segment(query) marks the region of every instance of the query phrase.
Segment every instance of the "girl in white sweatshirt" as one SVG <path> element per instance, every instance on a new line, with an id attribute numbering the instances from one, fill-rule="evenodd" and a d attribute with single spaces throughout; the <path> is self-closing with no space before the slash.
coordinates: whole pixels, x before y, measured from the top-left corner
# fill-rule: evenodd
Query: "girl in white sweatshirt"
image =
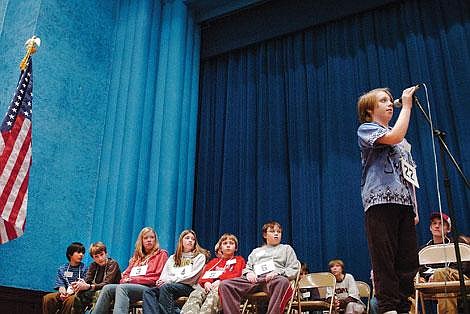
<path id="1" fill-rule="evenodd" d="M 180 297 L 189 295 L 197 284 L 197 282 L 209 255 L 208 251 L 199 246 L 195 232 L 192 230 L 184 230 L 180 235 L 175 254 L 171 255 L 166 262 L 159 280 L 156 281 L 156 287 L 148 289 L 143 293 L 143 309 L 145 314 L 164 313 L 173 314 L 175 311 L 175 301 Z"/>

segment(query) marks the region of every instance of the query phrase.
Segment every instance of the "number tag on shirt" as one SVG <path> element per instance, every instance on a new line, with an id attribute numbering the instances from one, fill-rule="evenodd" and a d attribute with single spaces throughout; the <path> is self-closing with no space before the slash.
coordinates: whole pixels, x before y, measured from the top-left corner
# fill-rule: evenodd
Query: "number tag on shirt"
<path id="1" fill-rule="evenodd" d="M 148 265 L 144 265 L 142 266 L 136 266 L 131 269 L 130 277 L 136 276 L 140 276 L 145 275 L 147 271 Z"/>
<path id="2" fill-rule="evenodd" d="M 192 269 L 192 265 L 191 264 L 189 265 L 183 266 L 180 271 L 180 275 L 183 276 L 184 276 L 190 273 Z"/>
<path id="3" fill-rule="evenodd" d="M 64 274 L 65 277 L 70 278 L 73 276 L 73 272 L 69 271 L 65 271 Z"/>
<path id="4" fill-rule="evenodd" d="M 275 270 L 274 261 L 272 260 L 270 260 L 263 263 L 254 265 L 254 271 L 257 276 L 259 276 L 270 272 Z"/>
<path id="5" fill-rule="evenodd" d="M 236 264 L 236 259 L 234 258 L 229 260 L 228 260 L 225 265 L 229 265 Z"/>
<path id="6" fill-rule="evenodd" d="M 203 276 L 202 278 L 205 279 L 216 279 L 220 277 L 223 273 L 223 270 L 214 270 L 212 271 L 206 271 Z"/>
<path id="7" fill-rule="evenodd" d="M 405 179 L 416 187 L 419 188 L 419 185 L 416 172 L 416 168 L 405 160 L 401 158 L 402 172 Z"/>

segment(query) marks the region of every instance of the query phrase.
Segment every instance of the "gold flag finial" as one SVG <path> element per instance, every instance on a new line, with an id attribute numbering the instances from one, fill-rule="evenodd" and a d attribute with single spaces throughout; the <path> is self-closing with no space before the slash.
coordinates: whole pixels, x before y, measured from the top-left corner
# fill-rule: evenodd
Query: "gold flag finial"
<path id="1" fill-rule="evenodd" d="M 26 50 L 26 54 L 20 63 L 20 67 L 21 71 L 24 71 L 27 65 L 30 56 L 36 52 L 38 47 L 40 46 L 41 42 L 40 38 L 35 36 L 32 36 L 31 38 L 26 41 L 25 46 Z"/>

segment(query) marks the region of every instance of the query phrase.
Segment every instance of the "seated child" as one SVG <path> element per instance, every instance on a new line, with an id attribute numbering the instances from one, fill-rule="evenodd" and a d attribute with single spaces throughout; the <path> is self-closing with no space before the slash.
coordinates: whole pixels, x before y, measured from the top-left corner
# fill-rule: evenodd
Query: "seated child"
<path id="1" fill-rule="evenodd" d="M 91 305 L 92 303 L 96 303 L 96 295 L 106 284 L 118 284 L 121 278 L 121 271 L 118 263 L 107 255 L 107 249 L 103 242 L 92 243 L 89 249 L 89 253 L 93 260 L 88 269 L 87 275 L 85 280 L 80 280 L 72 283 L 73 290 L 78 291 L 78 295 L 81 301 L 82 305 Z"/>
<path id="2" fill-rule="evenodd" d="M 81 308 L 80 302 L 72 284 L 86 277 L 87 273 L 87 268 L 82 262 L 86 248 L 80 242 L 73 242 L 67 247 L 66 256 L 69 262 L 59 267 L 54 288 L 57 292 L 46 294 L 43 298 L 43 314 L 54 314 L 59 313 L 63 314 L 76 313 L 75 308 Z"/>
<path id="3" fill-rule="evenodd" d="M 269 297 L 268 309 L 267 313 L 283 313 L 285 307 L 293 293 L 289 280 L 294 279 L 299 271 L 299 262 L 292 247 L 286 244 L 280 244 L 282 235 L 282 227 L 278 222 L 272 221 L 265 224 L 262 229 L 262 234 L 264 245 L 253 250 L 249 256 L 247 264 L 244 270 L 242 277 L 221 281 L 219 287 L 219 293 L 224 314 L 232 314 L 239 313 L 241 299 L 250 293 L 262 290 L 268 293 Z"/>
<path id="4" fill-rule="evenodd" d="M 164 313 L 175 313 L 176 309 L 175 302 L 179 297 L 188 296 L 194 289 L 201 274 L 206 261 L 206 256 L 209 255 L 208 251 L 199 246 L 194 230 L 184 230 L 180 235 L 177 246 L 176 253 L 170 256 L 165 264 L 159 280 L 156 281 L 156 287 L 147 289 L 143 292 L 143 310 L 145 314 Z"/>
<path id="5" fill-rule="evenodd" d="M 344 269 L 344 261 L 337 259 L 329 261 L 329 267 L 330 271 L 336 278 L 336 288 L 334 293 L 331 288 L 327 288 L 327 300 L 331 300 L 330 298 L 334 297 L 334 304 L 336 311 L 348 314 L 361 314 L 365 311 L 365 307 L 360 298 L 358 289 L 354 278 L 351 274 L 347 274 Z"/>
<path id="6" fill-rule="evenodd" d="M 114 300 L 113 314 L 128 314 L 130 304 L 134 302 L 142 300 L 142 294 L 148 287 L 152 287 L 159 278 L 162 272 L 163 267 L 168 258 L 166 250 L 161 249 L 156 231 L 150 227 L 144 227 L 140 232 L 136 240 L 134 253 L 126 270 L 122 273 L 122 277 L 119 284 L 111 284 L 105 285 L 100 293 L 92 314 L 106 314 L 110 312 L 110 306 Z"/>
<path id="7" fill-rule="evenodd" d="M 199 285 L 190 295 L 180 312 L 185 314 L 200 313 L 209 313 L 214 314 L 218 312 L 220 305 L 218 291 L 218 287 L 221 281 L 232 278 L 240 277 L 245 266 L 245 261 L 243 257 L 234 255 L 238 248 L 238 240 L 235 235 L 226 233 L 220 238 L 215 246 L 215 251 L 218 257 L 214 258 L 205 266 L 201 277 L 198 281 Z"/>

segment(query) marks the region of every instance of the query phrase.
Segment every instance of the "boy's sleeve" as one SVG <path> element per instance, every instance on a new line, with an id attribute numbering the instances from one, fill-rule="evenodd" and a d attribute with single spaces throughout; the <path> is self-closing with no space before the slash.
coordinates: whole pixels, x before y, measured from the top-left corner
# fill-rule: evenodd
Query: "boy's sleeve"
<path id="1" fill-rule="evenodd" d="M 359 141 L 360 148 L 371 148 L 378 145 L 375 144 L 376 140 L 380 138 L 384 135 L 389 132 L 389 130 L 374 123 L 364 123 L 359 126 L 357 133 Z"/>
<path id="2" fill-rule="evenodd" d="M 97 264 L 93 262 L 94 263 L 91 263 L 88 269 L 87 274 L 85 278 L 85 282 L 89 284 L 91 284 L 92 283 L 94 278 L 97 271 Z"/>
<path id="3" fill-rule="evenodd" d="M 286 245 L 286 262 L 284 272 L 282 275 L 286 277 L 290 280 L 292 280 L 296 278 L 298 272 L 300 271 L 299 264 L 300 264 L 293 249 L 290 245 Z"/>
<path id="4" fill-rule="evenodd" d="M 54 289 L 57 290 L 61 287 L 63 287 L 67 288 L 68 286 L 67 282 L 64 275 L 65 270 L 66 269 L 62 266 L 58 268 L 55 282 Z"/>
<path id="5" fill-rule="evenodd" d="M 349 277 L 349 281 L 348 296 L 349 296 L 357 300 L 360 300 L 359 291 L 354 277 L 350 274 L 345 275 Z"/>
<path id="6" fill-rule="evenodd" d="M 252 251 L 248 257 L 248 260 L 245 267 L 242 272 L 242 275 L 245 275 L 250 272 L 254 272 L 254 266 L 256 262 L 255 250 Z"/>
<path id="7" fill-rule="evenodd" d="M 85 265 L 84 266 L 83 271 L 83 275 L 80 276 L 82 276 L 81 279 L 85 280 L 87 278 L 89 270 L 89 267 Z"/>

